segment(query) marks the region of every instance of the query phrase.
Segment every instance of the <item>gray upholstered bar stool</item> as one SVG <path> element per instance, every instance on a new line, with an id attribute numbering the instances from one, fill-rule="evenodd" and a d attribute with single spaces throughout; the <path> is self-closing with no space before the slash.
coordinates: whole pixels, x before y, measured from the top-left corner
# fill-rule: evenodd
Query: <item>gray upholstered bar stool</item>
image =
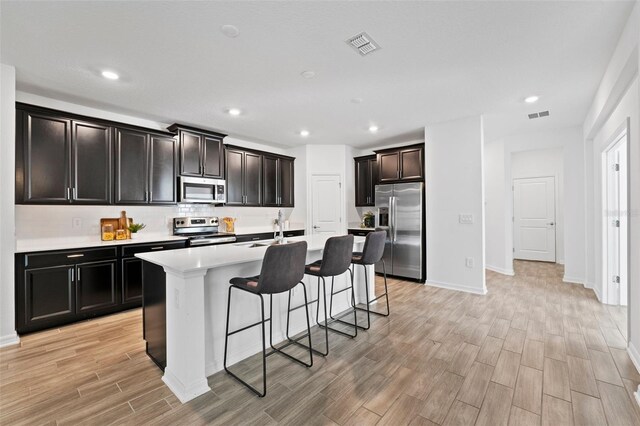
<path id="1" fill-rule="evenodd" d="M 357 336 L 357 327 L 349 323 L 345 323 L 353 327 L 353 334 L 348 333 L 328 326 L 330 317 L 335 321 L 337 320 L 332 317 L 332 295 L 351 290 L 351 304 L 354 305 L 353 274 L 350 268 L 353 246 L 353 235 L 330 237 L 326 242 L 324 247 L 322 259 L 305 266 L 305 274 L 318 277 L 318 298 L 310 303 L 317 302 L 316 313 L 316 321 L 319 327 L 325 329 L 325 351 L 323 352 L 316 349 L 311 349 L 319 355 L 326 356 L 329 352 L 329 345 L 328 332 L 329 330 L 346 336 L 352 338 Z M 349 286 L 338 291 L 334 292 L 334 285 L 335 277 L 341 275 L 349 270 L 351 280 Z M 325 278 L 332 277 L 330 297 L 329 311 L 327 314 L 327 298 Z M 324 308 L 324 324 L 319 319 L 320 302 L 321 296 Z M 356 318 L 356 311 L 354 307 L 347 312 L 340 315 L 342 316 L 347 315 L 353 312 L 355 322 Z M 294 342 L 296 340 L 289 338 L 290 342 Z"/>
<path id="2" fill-rule="evenodd" d="M 367 325 L 363 326 L 357 325 L 358 328 L 365 330 L 370 329 L 370 314 L 384 316 L 388 316 L 390 312 L 389 307 L 389 302 L 387 284 L 386 267 L 383 259 L 386 237 L 386 231 L 382 230 L 378 230 L 367 234 L 362 252 L 354 252 L 352 258 L 351 262 L 355 271 L 355 265 L 362 265 L 365 278 L 365 286 L 366 308 L 354 306 L 355 310 L 365 311 L 367 314 Z M 382 262 L 384 279 L 384 293 L 371 300 L 369 299 L 368 280 L 366 266 L 374 265 L 380 261 Z M 374 311 L 370 309 L 370 303 L 378 300 L 384 296 L 386 300 L 386 313 Z"/>
<path id="3" fill-rule="evenodd" d="M 307 249 L 307 244 L 304 240 L 300 242 L 270 246 L 266 250 L 261 269 L 260 275 L 246 278 L 235 277 L 230 280 L 231 285 L 229 289 L 227 310 L 224 361 L 224 368 L 227 373 L 261 397 L 265 396 L 267 388 L 266 379 L 266 358 L 274 353 L 278 353 L 304 366 L 309 367 L 313 366 L 313 354 L 311 348 L 310 326 L 308 310 L 306 287 L 302 281 L 304 274 Z M 272 341 L 273 329 L 272 315 L 273 311 L 273 295 L 289 291 L 289 311 L 291 304 L 291 290 L 299 284 L 303 285 L 306 312 L 307 326 L 307 333 L 309 337 L 309 362 L 298 359 L 281 350 L 293 343 L 289 342 L 279 347 L 275 347 Z M 230 371 L 227 364 L 228 340 L 229 336 L 259 325 L 262 329 L 262 356 L 263 378 L 263 390 L 260 391 Z M 239 290 L 259 296 L 261 307 L 261 321 L 243 327 L 230 332 L 229 323 L 231 304 L 231 297 L 233 288 Z M 269 318 L 265 319 L 263 294 L 270 295 L 269 302 Z M 266 352 L 265 324 L 269 320 L 269 341 L 272 351 Z M 289 326 L 289 318 L 287 314 L 287 334 Z"/>

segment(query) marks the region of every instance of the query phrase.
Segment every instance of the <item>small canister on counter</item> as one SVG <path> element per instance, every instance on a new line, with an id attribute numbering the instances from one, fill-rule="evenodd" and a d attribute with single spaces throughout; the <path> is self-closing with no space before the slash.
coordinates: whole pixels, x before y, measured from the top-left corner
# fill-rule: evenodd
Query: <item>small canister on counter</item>
<path id="1" fill-rule="evenodd" d="M 113 225 L 106 224 L 102 226 L 102 240 L 105 241 L 110 241 L 114 240 L 115 235 Z"/>
<path id="2" fill-rule="evenodd" d="M 127 239 L 127 235 L 126 230 L 122 229 L 117 229 L 115 233 L 115 239 L 118 240 L 123 240 Z"/>

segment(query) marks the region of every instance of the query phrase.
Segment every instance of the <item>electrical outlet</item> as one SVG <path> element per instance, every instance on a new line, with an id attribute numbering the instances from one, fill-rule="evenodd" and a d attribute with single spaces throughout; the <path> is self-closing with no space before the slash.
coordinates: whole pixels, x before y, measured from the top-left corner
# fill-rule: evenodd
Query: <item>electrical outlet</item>
<path id="1" fill-rule="evenodd" d="M 82 219 L 77 217 L 76 217 L 72 219 L 72 228 L 81 228 L 82 226 Z"/>
<path id="2" fill-rule="evenodd" d="M 467 257 L 465 260 L 465 266 L 469 268 L 473 268 L 474 266 L 474 259 L 471 257 Z"/>
<path id="3" fill-rule="evenodd" d="M 459 214 L 459 223 L 462 224 L 472 224 L 474 223 L 473 216 L 472 214 Z"/>

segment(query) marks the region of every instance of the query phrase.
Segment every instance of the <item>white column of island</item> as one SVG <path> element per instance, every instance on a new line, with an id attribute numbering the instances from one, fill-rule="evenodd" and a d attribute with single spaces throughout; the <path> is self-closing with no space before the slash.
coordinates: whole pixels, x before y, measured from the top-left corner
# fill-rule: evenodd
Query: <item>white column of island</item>
<path id="1" fill-rule="evenodd" d="M 166 279 L 166 365 L 163 380 L 180 401 L 184 403 L 210 390 L 207 377 L 223 369 L 224 339 L 228 289 L 230 278 L 238 276 L 245 277 L 259 274 L 263 258 L 269 242 L 261 241 L 255 243 L 241 243 L 191 248 L 135 255 L 145 261 L 163 267 Z M 231 330 L 259 321 L 260 309 L 258 297 L 238 291 L 233 293 L 230 326 Z M 260 326 L 230 337 L 228 364 L 232 364 L 261 351 Z M 273 296 L 273 344 L 285 340 L 287 297 L 285 293 Z M 289 238 L 287 242 L 306 241 L 308 245 L 307 263 L 320 259 L 325 242 L 329 236 L 313 235 Z M 299 309 L 291 314 L 291 335 L 301 332 L 307 327 L 303 309 Z M 356 300 L 364 303 L 364 276 L 362 267 L 355 267 Z M 342 292 L 334 298 L 334 314 L 348 308 L 348 292 Z M 305 276 L 309 301 L 318 298 L 316 278 Z M 375 296 L 373 267 L 367 267 L 370 298 Z M 302 287 L 298 286 L 295 291 L 292 305 L 296 306 L 303 303 Z M 336 290 L 346 287 L 349 272 L 336 279 Z M 354 251 L 360 251 L 364 242 L 364 237 L 354 237 Z M 310 306 L 311 321 L 315 323 L 316 304 Z M 265 296 L 265 316 L 269 313 L 268 296 Z M 331 279 L 327 279 L 327 291 L 330 291 Z M 145 280 L 145 286 L 154 284 Z M 324 317 L 321 308 L 320 321 Z"/>

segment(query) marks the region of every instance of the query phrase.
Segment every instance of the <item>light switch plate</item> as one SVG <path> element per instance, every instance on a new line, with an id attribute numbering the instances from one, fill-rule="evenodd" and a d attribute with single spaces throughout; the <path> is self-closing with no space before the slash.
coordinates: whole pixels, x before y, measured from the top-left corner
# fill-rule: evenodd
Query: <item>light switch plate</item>
<path id="1" fill-rule="evenodd" d="M 465 266 L 469 268 L 473 268 L 474 266 L 474 259 L 470 257 L 467 257 L 465 260 Z"/>
<path id="2" fill-rule="evenodd" d="M 474 223 L 473 216 L 472 214 L 459 214 L 459 223 L 462 224 L 472 224 Z"/>

